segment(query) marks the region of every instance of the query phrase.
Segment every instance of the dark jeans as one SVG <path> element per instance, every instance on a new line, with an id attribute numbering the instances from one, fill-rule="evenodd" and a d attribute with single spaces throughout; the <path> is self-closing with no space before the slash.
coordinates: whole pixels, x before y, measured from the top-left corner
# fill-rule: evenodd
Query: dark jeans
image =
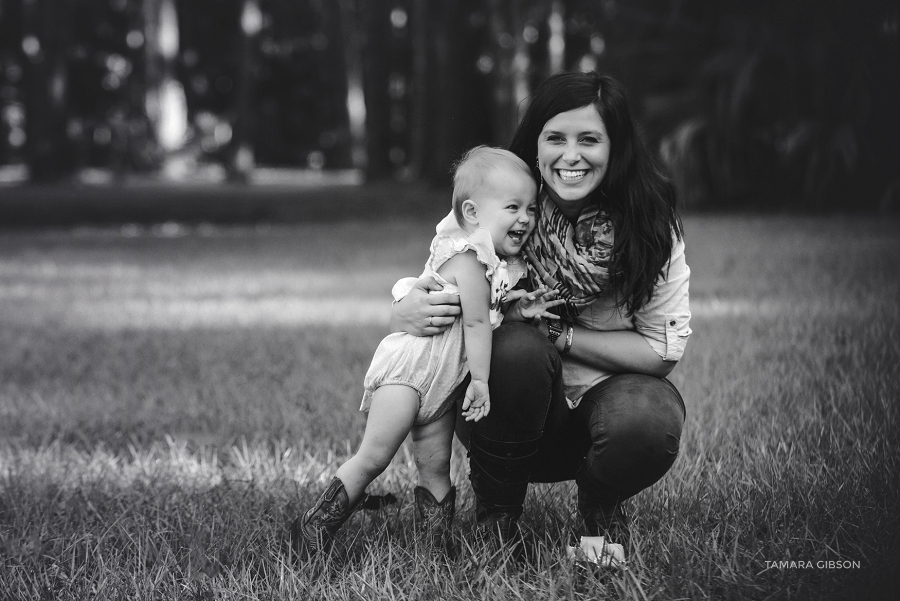
<path id="1" fill-rule="evenodd" d="M 473 486 L 480 502 L 488 501 L 498 490 L 503 505 L 519 504 L 528 482 L 554 482 L 576 479 L 577 484 L 613 504 L 632 496 L 660 479 L 669 469 L 677 457 L 685 410 L 681 395 L 668 380 L 651 376 L 627 373 L 614 375 L 590 389 L 574 411 L 568 408 L 563 391 L 561 358 L 551 343 L 534 327 L 521 323 L 509 323 L 494 331 L 490 380 L 491 408 L 489 414 L 478 422 L 457 421 L 457 435 L 469 448 Z"/>

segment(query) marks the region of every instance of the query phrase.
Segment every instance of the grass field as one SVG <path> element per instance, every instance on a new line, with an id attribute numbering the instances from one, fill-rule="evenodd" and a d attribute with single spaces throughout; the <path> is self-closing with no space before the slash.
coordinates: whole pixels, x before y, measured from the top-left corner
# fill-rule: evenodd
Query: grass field
<path id="1" fill-rule="evenodd" d="M 569 564 L 562 549 L 574 524 L 572 484 L 531 487 L 524 520 L 540 542 L 541 562 L 518 570 L 474 547 L 453 563 L 426 555 L 412 532 L 414 465 L 406 448 L 371 489 L 398 492 L 402 502 L 376 513 L 357 514 L 343 530 L 333 563 L 293 566 L 281 551 L 285 526 L 313 500 L 360 439 L 364 420 L 357 410 L 364 370 L 386 328 L 390 286 L 400 276 L 419 273 L 434 222 L 383 220 L 284 226 L 137 226 L 0 232 L 0 599 L 703 599 L 899 598 L 900 594 L 900 303 L 900 220 L 863 218 L 693 216 L 686 219 L 694 330 L 685 357 L 670 377 L 685 396 L 688 413 L 680 457 L 668 476 L 630 502 L 637 533 L 628 571 L 593 573 Z M 457 532 L 466 541 L 473 529 L 464 453 L 454 453 L 454 477 L 461 494 Z"/>

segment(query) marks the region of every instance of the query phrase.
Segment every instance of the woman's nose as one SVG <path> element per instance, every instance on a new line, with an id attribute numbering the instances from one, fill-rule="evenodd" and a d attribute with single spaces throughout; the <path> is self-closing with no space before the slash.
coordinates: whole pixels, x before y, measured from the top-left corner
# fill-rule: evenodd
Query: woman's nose
<path id="1" fill-rule="evenodd" d="M 571 164 L 577 163 L 580 159 L 580 153 L 577 148 L 573 145 L 568 145 L 563 155 L 563 160 Z"/>

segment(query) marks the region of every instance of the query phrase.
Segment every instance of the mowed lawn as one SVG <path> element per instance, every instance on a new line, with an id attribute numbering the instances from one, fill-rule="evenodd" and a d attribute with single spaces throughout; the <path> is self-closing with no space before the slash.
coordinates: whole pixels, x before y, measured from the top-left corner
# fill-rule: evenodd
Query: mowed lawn
<path id="1" fill-rule="evenodd" d="M 357 447 L 365 422 L 358 409 L 362 378 L 375 347 L 387 330 L 391 286 L 397 278 L 421 272 L 434 222 L 386 219 L 341 223 L 259 226 L 137 226 L 0 232 L 0 599 L 675 599 L 898 598 L 900 561 L 900 220 L 857 217 L 689 216 L 685 218 L 694 330 L 684 358 L 670 377 L 685 396 L 688 414 L 679 459 L 665 479 L 630 501 L 636 533 L 627 571 L 589 571 L 564 559 L 575 523 L 572 483 L 531 487 L 523 523 L 533 530 L 542 558 L 536 565 L 516 568 L 471 542 L 473 502 L 464 451 L 455 447 L 454 477 L 461 493 L 456 528 L 464 551 L 456 562 L 431 556 L 420 545 L 413 528 L 414 463 L 406 447 L 371 490 L 397 492 L 401 502 L 377 512 L 359 513 L 344 527 L 332 560 L 297 566 L 283 552 L 286 525 L 321 492 L 334 470 Z"/>

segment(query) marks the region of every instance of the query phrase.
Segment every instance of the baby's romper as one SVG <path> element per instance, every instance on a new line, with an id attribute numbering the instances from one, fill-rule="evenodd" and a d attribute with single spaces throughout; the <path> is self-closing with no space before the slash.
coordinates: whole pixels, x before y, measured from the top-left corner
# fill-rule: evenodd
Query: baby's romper
<path id="1" fill-rule="evenodd" d="M 360 409 L 366 413 L 371 405 L 372 393 L 382 385 L 405 385 L 417 391 L 420 398 L 420 406 L 414 425 L 430 424 L 443 416 L 452 406 L 451 392 L 462 383 L 469 370 L 466 360 L 462 319 L 456 319 L 450 328 L 435 336 L 414 336 L 403 332 L 390 334 L 379 344 L 364 380 L 365 390 Z M 445 288 L 440 292 L 458 294 L 459 289 L 436 273 L 441 265 L 458 253 L 474 250 L 479 261 L 486 266 L 486 276 L 491 285 L 490 323 L 493 330 L 499 326 L 503 318 L 500 308 L 501 300 L 511 288 L 525 273 L 524 261 L 516 257 L 508 263 L 496 254 L 488 229 L 480 228 L 470 235 L 459 227 L 452 212 L 437 225 L 437 234 L 431 244 L 431 253 L 422 276 L 431 275 Z M 395 298 L 404 296 L 409 290 L 408 285 L 402 293 L 395 290 Z"/>

